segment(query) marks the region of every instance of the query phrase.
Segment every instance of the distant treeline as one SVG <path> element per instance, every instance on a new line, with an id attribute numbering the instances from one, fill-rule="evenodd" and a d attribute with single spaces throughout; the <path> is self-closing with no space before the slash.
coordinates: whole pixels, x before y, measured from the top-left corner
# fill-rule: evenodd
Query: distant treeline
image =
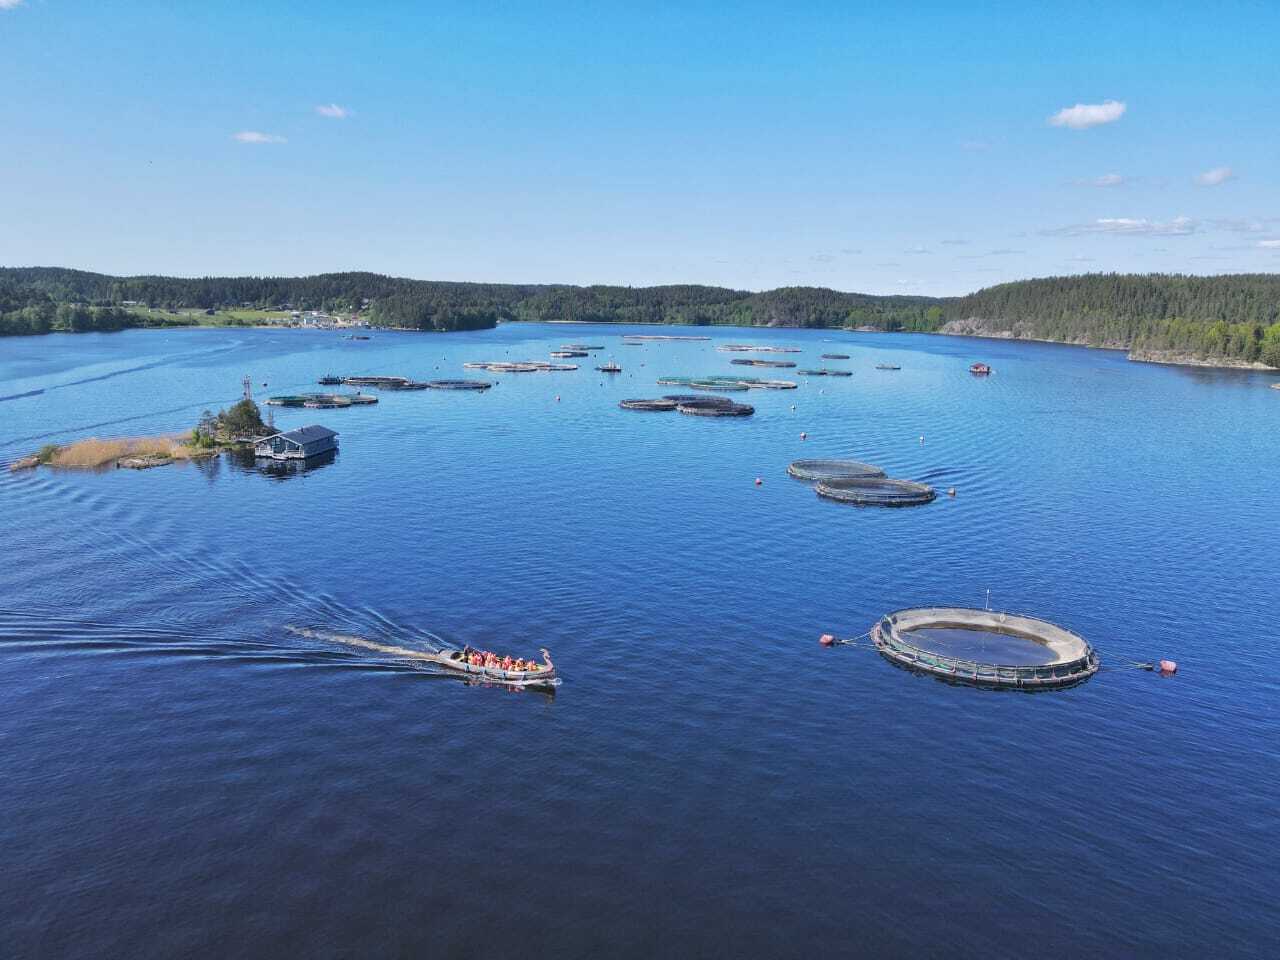
<path id="1" fill-rule="evenodd" d="M 1102 274 L 1021 281 L 988 288 L 960 298 L 874 296 L 810 287 L 788 287 L 759 293 L 697 285 L 643 287 L 493 284 L 420 281 L 359 272 L 292 278 L 255 277 L 221 278 L 117 277 L 59 268 L 0 268 L 0 334 L 114 329 L 191 322 L 141 309 L 223 309 L 236 307 L 361 312 L 375 325 L 442 331 L 488 328 L 502 321 L 574 320 L 599 322 L 845 328 L 929 332 L 964 329 L 987 334 L 1133 348 L 1235 362 L 1260 362 L 1280 367 L 1280 275 L 1259 274 L 1210 277 Z"/>

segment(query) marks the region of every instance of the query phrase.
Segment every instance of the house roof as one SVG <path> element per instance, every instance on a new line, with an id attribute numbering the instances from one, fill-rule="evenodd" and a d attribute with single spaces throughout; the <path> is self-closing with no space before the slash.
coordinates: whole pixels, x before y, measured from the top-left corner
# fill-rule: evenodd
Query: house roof
<path id="1" fill-rule="evenodd" d="M 305 444 L 317 440 L 338 436 L 337 432 L 320 425 L 310 425 L 290 431 L 278 434 L 265 438 L 263 442 L 278 437 L 301 444 Z"/>

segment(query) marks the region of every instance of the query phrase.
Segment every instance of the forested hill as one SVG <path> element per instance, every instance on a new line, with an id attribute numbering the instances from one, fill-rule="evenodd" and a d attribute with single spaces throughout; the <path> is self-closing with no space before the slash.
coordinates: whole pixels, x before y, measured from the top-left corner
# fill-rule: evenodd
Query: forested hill
<path id="1" fill-rule="evenodd" d="M 1265 364 L 1280 368 L 1280 274 L 1249 274 L 1216 276 L 1096 274 L 1092 275 L 1027 280 L 998 285 L 944 302 L 945 332 L 961 332 L 1128 348 L 1138 355 L 1175 354 L 1189 358 Z"/>
<path id="2" fill-rule="evenodd" d="M 697 285 L 645 287 L 495 284 L 411 280 L 359 272 L 300 277 L 176 278 L 153 276 L 119 277 L 59 268 L 0 268 L 0 335 L 93 330 L 189 322 L 157 311 L 241 308 L 315 310 L 360 314 L 376 325 L 439 331 L 488 328 L 501 321 L 549 320 L 710 325 L 821 327 L 978 334 L 1121 347 L 1158 359 L 1193 358 L 1226 363 L 1262 363 L 1280 368 L 1280 274 L 1209 276 L 1100 274 L 1018 281 L 951 298 L 865 295 L 812 287 L 788 287 L 759 293 Z"/>

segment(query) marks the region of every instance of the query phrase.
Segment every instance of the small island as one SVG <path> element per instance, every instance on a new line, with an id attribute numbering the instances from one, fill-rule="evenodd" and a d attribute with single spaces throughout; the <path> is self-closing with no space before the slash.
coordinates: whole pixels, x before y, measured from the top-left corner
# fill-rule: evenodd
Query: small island
<path id="1" fill-rule="evenodd" d="M 216 414 L 206 410 L 190 433 L 120 438 L 88 438 L 64 445 L 47 444 L 34 454 L 20 459 L 10 466 L 11 472 L 43 466 L 76 469 L 105 469 L 116 468 L 147 469 L 177 462 L 212 458 L 227 450 L 250 447 L 273 431 L 263 420 L 258 405 L 248 396 Z"/>

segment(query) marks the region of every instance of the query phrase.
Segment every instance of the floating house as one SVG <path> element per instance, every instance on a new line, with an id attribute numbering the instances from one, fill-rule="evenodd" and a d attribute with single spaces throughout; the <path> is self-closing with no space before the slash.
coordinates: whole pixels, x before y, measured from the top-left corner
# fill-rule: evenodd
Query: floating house
<path id="1" fill-rule="evenodd" d="M 257 441 L 255 445 L 255 456 L 279 460 L 303 460 L 333 451 L 337 449 L 336 432 L 319 425 L 311 425 L 290 431 L 273 435 Z"/>

